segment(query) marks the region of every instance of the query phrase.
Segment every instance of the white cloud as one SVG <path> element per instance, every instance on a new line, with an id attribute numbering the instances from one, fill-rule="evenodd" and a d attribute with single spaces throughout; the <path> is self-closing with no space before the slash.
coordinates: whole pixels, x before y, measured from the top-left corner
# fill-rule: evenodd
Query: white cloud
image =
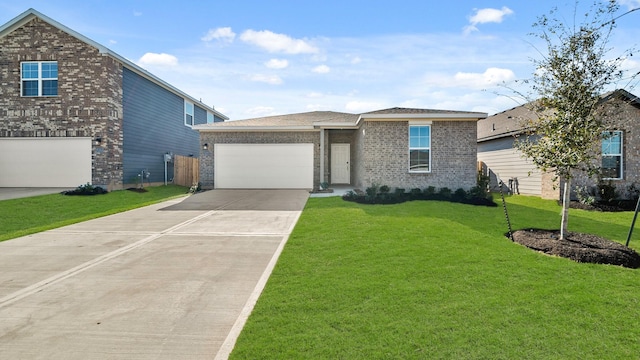
<path id="1" fill-rule="evenodd" d="M 367 101 L 349 101 L 345 106 L 346 111 L 354 113 L 362 113 L 382 109 L 386 107 L 379 102 Z"/>
<path id="2" fill-rule="evenodd" d="M 113 44 L 111 45 L 116 44 L 117 44 L 117 41 L 112 39 L 110 39 L 109 42 L 109 44 Z"/>
<path id="3" fill-rule="evenodd" d="M 142 66 L 146 65 L 155 66 L 178 66 L 178 61 L 177 57 L 169 54 L 163 53 L 146 53 L 138 60 L 138 64 Z"/>
<path id="4" fill-rule="evenodd" d="M 243 41 L 255 45 L 268 51 L 274 53 L 280 52 L 290 54 L 313 54 L 318 53 L 318 49 L 304 40 L 299 39 L 295 39 L 283 34 L 278 34 L 267 30 L 261 31 L 247 30 L 239 37 Z"/>
<path id="5" fill-rule="evenodd" d="M 261 117 L 265 116 L 274 115 L 276 110 L 272 107 L 266 106 L 257 106 L 246 110 L 245 113 L 252 117 Z"/>
<path id="6" fill-rule="evenodd" d="M 306 95 L 306 97 L 311 98 L 320 98 L 325 96 L 322 93 L 318 92 L 311 92 Z"/>
<path id="7" fill-rule="evenodd" d="M 270 59 L 269 61 L 265 63 L 265 66 L 272 69 L 282 69 L 287 68 L 289 64 L 288 60 L 284 59 Z"/>
<path id="8" fill-rule="evenodd" d="M 138 17 L 143 15 L 143 13 L 139 11 L 134 11 L 133 14 L 135 17 Z"/>
<path id="9" fill-rule="evenodd" d="M 640 0 L 618 0 L 618 3 L 623 6 L 628 6 L 626 7 L 630 10 L 640 7 Z"/>
<path id="10" fill-rule="evenodd" d="M 210 29 L 206 35 L 200 39 L 207 42 L 215 40 L 218 40 L 229 43 L 234 41 L 236 35 L 230 27 L 220 27 L 222 28 Z"/>
<path id="11" fill-rule="evenodd" d="M 513 14 L 512 10 L 505 6 L 500 9 L 487 8 L 481 9 L 475 9 L 475 14 L 469 18 L 469 25 L 464 28 L 465 35 L 473 31 L 478 31 L 477 24 L 494 23 L 501 23 L 506 16 Z"/>
<path id="12" fill-rule="evenodd" d="M 483 73 L 473 73 L 459 72 L 455 74 L 454 79 L 458 86 L 464 86 L 479 89 L 497 85 L 503 82 L 510 81 L 515 79 L 515 75 L 513 71 L 509 69 L 493 68 L 489 68 Z"/>
<path id="13" fill-rule="evenodd" d="M 320 65 L 312 69 L 312 70 L 314 73 L 325 74 L 330 72 L 331 70 L 329 66 L 322 64 L 324 65 Z"/>
<path id="14" fill-rule="evenodd" d="M 356 56 L 351 59 L 351 64 L 357 64 L 361 63 L 362 59 L 360 57 Z"/>
<path id="15" fill-rule="evenodd" d="M 278 85 L 283 83 L 283 81 L 279 76 L 275 75 L 274 75 L 255 74 L 255 75 L 250 76 L 250 80 L 256 82 L 262 82 L 267 83 L 273 85 Z"/>

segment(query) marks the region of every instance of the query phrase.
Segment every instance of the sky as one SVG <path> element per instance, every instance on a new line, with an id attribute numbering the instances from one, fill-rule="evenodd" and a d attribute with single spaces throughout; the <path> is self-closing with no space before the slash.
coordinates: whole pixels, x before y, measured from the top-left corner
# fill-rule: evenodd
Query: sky
<path id="1" fill-rule="evenodd" d="M 531 34 L 537 31 L 531 24 L 557 6 L 560 16 L 568 23 L 581 23 L 574 19 L 575 2 L 571 0 L 503 1 L 365 0 L 254 0 L 213 1 L 135 0 L 0 0 L 0 23 L 4 24 L 29 8 L 33 8 L 56 21 L 103 45 L 234 120 L 311 111 L 331 111 L 360 113 L 393 107 L 403 107 L 485 112 L 491 115 L 519 105 L 505 85 L 512 86 L 514 81 L 531 78 L 534 70 L 532 59 L 540 59 L 546 46 Z M 640 10 L 621 17 L 610 41 L 611 56 L 622 55 L 625 50 L 638 48 L 640 40 Z M 640 5 L 640 0 L 619 0 L 621 14 Z M 640 72 L 640 62 L 630 58 L 624 63 L 625 71 Z M 627 83 L 614 85 L 632 91 Z M 590 5 L 592 0 L 583 0 L 580 5 Z"/>

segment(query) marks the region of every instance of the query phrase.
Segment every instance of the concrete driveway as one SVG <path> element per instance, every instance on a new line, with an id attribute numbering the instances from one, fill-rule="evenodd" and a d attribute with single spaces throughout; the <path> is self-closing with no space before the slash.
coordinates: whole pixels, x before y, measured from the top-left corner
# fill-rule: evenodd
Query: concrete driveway
<path id="1" fill-rule="evenodd" d="M 309 196 L 306 191 L 230 191 L 216 190 L 0 243 L 0 358 L 13 359 L 225 359 L 230 352 Z"/>
<path id="2" fill-rule="evenodd" d="M 32 187 L 24 188 L 6 188 L 0 187 L 0 200 L 5 200 L 10 199 L 30 197 L 34 196 L 50 194 L 59 193 L 66 190 L 71 190 L 74 188 L 30 188 Z"/>

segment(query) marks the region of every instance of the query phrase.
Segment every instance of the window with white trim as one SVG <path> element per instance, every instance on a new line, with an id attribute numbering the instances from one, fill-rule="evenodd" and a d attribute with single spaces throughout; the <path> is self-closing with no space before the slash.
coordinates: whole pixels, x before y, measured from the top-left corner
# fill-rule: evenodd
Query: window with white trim
<path id="1" fill-rule="evenodd" d="M 38 62 L 21 62 L 21 96 L 26 97 L 33 97 L 54 96 L 58 96 L 58 66 L 57 61 L 42 61 Z"/>
<path id="2" fill-rule="evenodd" d="M 602 177 L 605 179 L 623 179 L 623 159 L 622 152 L 623 148 L 622 135 L 622 131 L 608 131 L 603 134 L 602 147 L 602 167 L 601 165 Z"/>
<path id="3" fill-rule="evenodd" d="M 189 126 L 193 126 L 194 122 L 194 104 L 185 100 L 184 103 L 184 113 L 185 113 L 184 117 L 184 121 L 185 125 Z"/>
<path id="4" fill-rule="evenodd" d="M 430 125 L 409 125 L 409 172 L 424 173 L 431 171 L 431 153 L 430 148 L 431 142 L 430 129 Z"/>

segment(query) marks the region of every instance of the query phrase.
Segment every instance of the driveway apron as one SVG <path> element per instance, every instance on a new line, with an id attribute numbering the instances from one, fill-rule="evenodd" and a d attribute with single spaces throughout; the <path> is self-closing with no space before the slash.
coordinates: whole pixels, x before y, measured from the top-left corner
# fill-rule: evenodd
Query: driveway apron
<path id="1" fill-rule="evenodd" d="M 265 284 L 309 196 L 308 192 L 295 190 L 215 190 L 0 243 L 0 359 L 226 359 L 232 347 Z"/>

